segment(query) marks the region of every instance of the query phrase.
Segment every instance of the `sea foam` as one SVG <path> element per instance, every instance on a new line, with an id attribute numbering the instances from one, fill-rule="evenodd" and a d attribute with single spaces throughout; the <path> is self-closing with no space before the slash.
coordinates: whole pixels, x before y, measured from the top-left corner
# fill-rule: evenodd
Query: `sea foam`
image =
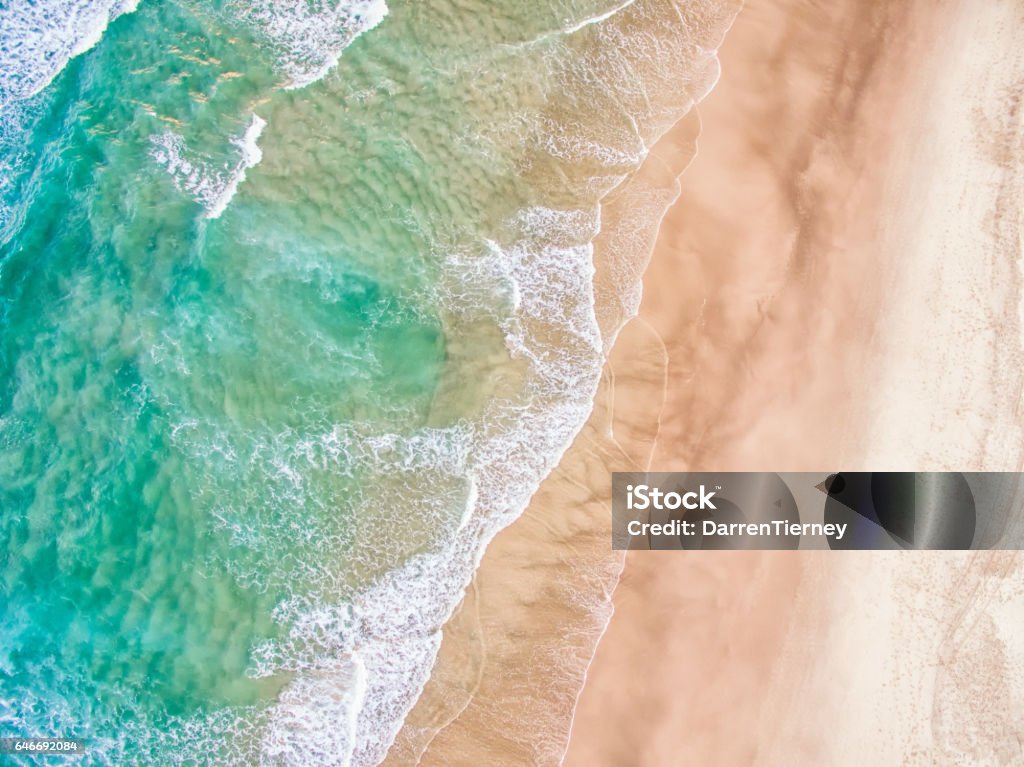
<path id="1" fill-rule="evenodd" d="M 40 91 L 61 71 L 70 59 L 88 50 L 98 43 L 112 19 L 137 9 L 138 0 L 15 0 L 0 7 L 0 112 L 5 111 L 10 102 L 28 97 Z"/>
<path id="2" fill-rule="evenodd" d="M 237 159 L 232 163 L 216 164 L 207 160 L 191 156 L 183 137 L 170 131 L 151 137 L 152 145 L 151 154 L 156 162 L 166 168 L 178 189 L 189 194 L 205 209 L 207 218 L 216 219 L 223 213 L 234 196 L 247 171 L 261 161 L 262 153 L 257 142 L 267 122 L 253 113 L 250 123 L 242 135 L 231 142 L 236 149 Z"/>
<path id="3" fill-rule="evenodd" d="M 235 13 L 274 49 L 280 68 L 289 79 L 285 88 L 301 88 L 320 79 L 336 66 L 343 51 L 360 35 L 381 23 L 389 11 L 384 0 L 328 0 L 324 2 L 309 3 L 290 0 L 254 0 L 234 3 Z"/>
<path id="4" fill-rule="evenodd" d="M 4 241 L 27 207 L 32 195 L 26 194 L 19 200 L 13 199 L 17 180 L 27 169 L 30 154 L 20 140 L 27 128 L 38 116 L 40 105 L 37 95 L 57 76 L 71 58 L 87 51 L 99 42 L 111 21 L 138 8 L 138 0 L 15 0 L 9 3 L 0 3 L 0 242 Z"/>

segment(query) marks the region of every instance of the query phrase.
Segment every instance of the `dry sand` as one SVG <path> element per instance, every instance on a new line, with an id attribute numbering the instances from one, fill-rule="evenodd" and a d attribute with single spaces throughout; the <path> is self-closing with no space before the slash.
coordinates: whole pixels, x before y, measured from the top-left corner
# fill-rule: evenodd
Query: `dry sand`
<path id="1" fill-rule="evenodd" d="M 1019 101 L 1024 85 L 1024 8 L 1009 0 L 905 1 L 750 0 L 721 47 L 722 79 L 700 108 L 699 154 L 682 177 L 682 194 L 661 225 L 639 316 L 627 326 L 614 347 L 590 421 L 526 513 L 490 545 L 467 601 L 448 627 L 433 678 L 396 742 L 388 764 L 628 766 L 786 764 L 1024 764 L 1024 569 L 1016 553 L 906 554 L 815 552 L 632 552 L 614 594 L 614 613 L 594 655 L 622 560 L 610 550 L 609 471 L 650 467 L 663 470 L 1020 469 L 1022 460 L 1020 238 L 1024 131 Z M 693 114 L 658 145 L 633 186 L 674 197 L 697 130 Z M 621 217 L 629 213 L 630 186 L 608 212 Z"/>
<path id="2" fill-rule="evenodd" d="M 665 222 L 646 281 L 641 315 L 666 341 L 672 379 L 655 455 L 655 467 L 729 470 L 1019 469 L 1022 455 L 1019 305 L 1021 122 L 1017 100 L 1024 68 L 1013 43 L 1024 35 L 1020 6 L 1009 2 L 918 3 L 750 0 L 722 46 L 722 82 L 700 108 L 704 124 L 699 156 L 685 174 L 683 195 Z M 669 552 L 632 552 L 614 599 L 616 612 L 587 676 L 565 765 L 927 764 L 1024 764 L 1024 583 L 1017 554 L 750 553 L 686 555 Z"/>

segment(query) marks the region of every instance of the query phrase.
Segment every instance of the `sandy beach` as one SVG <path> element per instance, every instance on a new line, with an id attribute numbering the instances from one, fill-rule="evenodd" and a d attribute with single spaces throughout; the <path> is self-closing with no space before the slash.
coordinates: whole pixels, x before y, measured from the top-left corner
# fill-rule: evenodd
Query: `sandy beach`
<path id="1" fill-rule="evenodd" d="M 1024 12 L 1015 2 L 811 2 L 807 0 L 749 0 L 719 49 L 723 75 L 713 92 L 655 148 L 644 167 L 608 206 L 611 224 L 626 216 L 638 191 L 660 193 L 669 213 L 648 232 L 654 246 L 639 316 L 625 327 L 612 350 L 591 419 L 524 515 L 490 545 L 463 607 L 449 624 L 433 677 L 388 757 L 390 765 L 538 765 L 953 764 L 1010 764 L 1024 761 L 1023 561 L 1014 553 L 931 554 L 736 552 L 633 552 L 624 560 L 609 548 L 611 470 L 1019 470 L 1024 456 L 1024 425 L 1019 409 L 1022 386 L 1020 258 L 1024 57 L 1014 46 Z"/>

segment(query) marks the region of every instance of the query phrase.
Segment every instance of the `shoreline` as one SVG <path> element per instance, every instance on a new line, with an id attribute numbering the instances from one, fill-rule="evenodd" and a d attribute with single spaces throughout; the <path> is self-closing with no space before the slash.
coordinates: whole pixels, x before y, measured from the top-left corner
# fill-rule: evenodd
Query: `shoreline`
<path id="1" fill-rule="evenodd" d="M 383 765 L 431 765 L 474 764 L 500 758 L 511 764 L 528 757 L 546 765 L 561 762 L 586 669 L 609 620 L 610 597 L 622 571 L 623 553 L 610 551 L 610 525 L 604 523 L 603 489 L 596 495 L 577 477 L 591 472 L 593 486 L 611 485 L 606 467 L 648 468 L 657 424 L 646 411 L 647 397 L 664 395 L 664 355 L 660 340 L 631 320 L 621 326 L 604 367 L 591 414 L 550 475 L 546 477 L 524 513 L 490 543 L 462 604 L 446 625 L 440 651 L 425 690 L 405 722 Z M 627 216 L 634 195 L 658 195 L 665 211 L 679 195 L 678 178 L 692 158 L 699 122 L 693 110 L 682 116 L 652 150 L 642 166 L 602 204 L 602 216 Z M 522 739 L 500 737 L 482 725 L 496 706 L 547 717 L 548 733 L 538 743 L 535 722 L 522 730 Z M 649 236 L 652 253 L 663 213 L 650 224 L 625 231 L 613 225 L 602 229 L 594 248 L 606 253 L 619 246 L 608 238 Z M 546 675 L 528 669 L 530 679 L 514 681 L 514 696 L 507 695 L 510 675 L 527 667 L 521 664 L 524 654 L 546 667 Z M 617 363 L 643 367 L 627 377 L 614 371 Z M 574 509 L 554 522 L 549 513 L 553 507 Z M 557 633 L 568 624 L 575 633 L 570 642 Z M 504 593 L 503 579 L 515 580 L 512 597 Z M 631 396 L 620 402 L 619 390 L 628 390 Z M 634 408 L 625 419 L 619 411 Z"/>
<path id="2" fill-rule="evenodd" d="M 545 764 L 561 763 L 584 675 L 610 617 L 610 597 L 622 571 L 623 553 L 610 551 L 610 526 L 604 523 L 603 494 L 593 495 L 577 477 L 593 471 L 595 487 L 611 483 L 605 467 L 614 464 L 626 469 L 648 468 L 658 424 L 646 414 L 646 393 L 663 396 L 665 379 L 662 341 L 636 323 L 636 310 L 615 280 L 633 271 L 638 286 L 654 251 L 661 223 L 681 191 L 679 179 L 694 157 L 700 118 L 692 106 L 658 140 L 639 167 L 601 201 L 602 227 L 594 242 L 595 296 L 606 355 L 591 413 L 521 515 L 490 543 L 459 608 L 444 627 L 444 638 L 428 683 L 395 740 L 383 766 L 475 764 L 504 758 L 510 764 L 526 758 Z M 499 738 L 480 723 L 495 706 L 550 718 L 548 733 L 538 741 L 534 725 L 523 729 L 523 740 Z M 530 653 L 543 656 L 549 670 L 564 671 L 545 677 L 543 685 L 521 684 L 512 703 L 505 694 L 508 672 L 517 665 L 523 631 L 530 633 Z M 496 593 L 494 579 L 510 576 L 519 584 L 513 597 Z M 552 507 L 573 508 L 553 531 L 548 512 Z M 561 642 L 556 631 L 571 623 L 575 641 Z M 569 587 L 559 592 L 542 581 L 561 576 Z M 498 658 L 488 658 L 488 635 L 498 640 Z M 642 366 L 628 377 L 614 371 L 618 359 L 621 366 Z M 724 6 L 720 13 L 733 15 L 738 4 L 730 0 Z M 641 204 L 645 214 L 638 223 L 635 204 Z M 576 592 L 573 580 L 582 580 L 586 588 Z M 636 260 L 638 241 L 647 255 Z M 552 678 L 566 685 L 554 692 Z M 559 664 L 569 654 L 571 670 Z M 636 409 L 623 419 L 617 410 Z M 621 398 L 618 390 L 629 390 L 631 397 Z"/>
<path id="3" fill-rule="evenodd" d="M 740 13 L 720 50 L 723 75 L 704 103 L 686 115 L 651 152 L 645 167 L 680 161 L 682 189 L 657 225 L 639 315 L 622 327 L 607 360 L 591 416 L 522 516 L 493 540 L 460 609 L 450 621 L 428 686 L 407 719 L 385 765 L 528 763 L 590 767 L 604 764 L 751 763 L 772 757 L 846 764 L 856 737 L 828 744 L 805 731 L 852 714 L 861 733 L 883 726 L 902 744 L 931 658 L 929 644 L 943 627 L 958 577 L 975 582 L 982 593 L 998 593 L 1021 563 L 1011 554 L 914 562 L 890 556 L 741 552 L 681 558 L 669 552 L 618 553 L 609 551 L 608 496 L 611 471 L 635 468 L 674 469 L 788 470 L 966 468 L 928 453 L 929 422 L 887 433 L 877 425 L 913 396 L 911 386 L 893 378 L 893 344 L 916 341 L 891 334 L 886 306 L 932 262 L 919 248 L 909 267 L 900 248 L 948 211 L 914 211 L 911 190 L 926 178 L 914 145 L 921 126 L 954 106 L 955 94 L 927 103 L 942 72 L 941 46 L 969 10 L 963 1 L 941 5 L 882 3 L 867 9 L 850 0 L 823 9 L 803 0 L 751 0 Z M 868 710 L 885 679 L 879 668 L 857 680 L 842 655 L 869 646 L 912 665 L 882 712 Z M 1009 432 L 1001 444 L 1017 447 L 996 456 L 973 452 L 972 468 L 1019 468 L 1022 439 Z M 903 607 L 923 598 L 925 617 L 906 618 L 872 602 L 880 589 Z M 852 713 L 829 675 L 853 685 L 875 685 Z M 654 645 L 673 658 L 701 658 L 700 664 L 652 665 Z M 773 707 L 799 712 L 778 727 L 772 722 Z M 933 398 L 933 404 L 955 420 L 957 403 Z M 888 391 L 871 383 L 875 374 L 889 377 Z M 738 738 L 729 727 L 739 721 L 749 725 Z M 856 621 L 843 614 L 852 605 L 862 612 Z M 628 188 L 617 201 L 628 216 Z M 925 293 L 914 302 L 924 307 L 936 296 Z M 806 654 L 826 648 L 809 668 Z M 867 594 L 849 584 L 874 582 Z M 991 426 L 993 410 L 978 416 Z M 701 698 L 698 712 L 685 699 Z"/>

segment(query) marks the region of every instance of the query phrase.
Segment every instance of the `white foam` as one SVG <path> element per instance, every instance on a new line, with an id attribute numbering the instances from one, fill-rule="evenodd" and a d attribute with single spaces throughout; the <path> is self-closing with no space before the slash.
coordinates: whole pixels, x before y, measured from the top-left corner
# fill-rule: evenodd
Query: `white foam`
<path id="1" fill-rule="evenodd" d="M 237 15 L 274 48 L 280 69 L 290 78 L 285 88 L 301 88 L 323 78 L 336 65 L 342 53 L 358 36 L 380 24 L 389 12 L 385 0 L 329 0 L 317 3 L 289 0 L 253 0 L 234 4 Z"/>
<path id="2" fill-rule="evenodd" d="M 257 115 L 253 114 L 249 125 L 241 137 L 233 142 L 240 149 L 240 159 L 234 171 L 230 174 L 228 182 L 222 194 L 218 197 L 209 213 L 210 219 L 219 217 L 234 196 L 240 183 L 245 179 L 246 171 L 259 163 L 262 159 L 262 152 L 257 143 L 267 123 Z"/>
<path id="3" fill-rule="evenodd" d="M 263 154 L 256 143 L 267 123 L 257 115 L 253 114 L 249 125 L 242 136 L 231 142 L 238 150 L 238 159 L 232 164 L 217 165 L 201 158 L 191 158 L 183 137 L 171 131 L 153 136 L 151 153 L 156 162 L 164 166 L 180 190 L 189 194 L 206 209 L 206 218 L 216 219 L 224 212 L 236 193 L 239 185 L 245 179 L 246 171 L 260 162 Z"/>
<path id="4" fill-rule="evenodd" d="M 301 676 L 286 688 L 273 708 L 261 741 L 261 756 L 265 763 L 277 764 L 332 765 L 350 767 L 357 734 L 357 712 L 361 709 L 366 689 L 366 669 L 357 652 L 336 659 L 331 667 Z"/>
<path id="5" fill-rule="evenodd" d="M 138 0 L 15 0 L 8 4 L 0 5 L 0 112 L 5 111 L 10 102 L 28 97 L 45 88 L 72 58 L 88 50 L 98 43 L 112 20 L 137 8 Z"/>
<path id="6" fill-rule="evenodd" d="M 0 243 L 6 242 L 11 233 L 18 231 L 24 222 L 24 216 L 32 201 L 37 183 L 24 183 L 21 190 L 16 189 L 19 178 L 27 178 L 33 171 L 30 152 L 25 137 L 42 109 L 42 97 L 23 100 L 15 109 L 0 110 Z M 40 171 L 37 165 L 33 174 L 38 178 Z"/>

